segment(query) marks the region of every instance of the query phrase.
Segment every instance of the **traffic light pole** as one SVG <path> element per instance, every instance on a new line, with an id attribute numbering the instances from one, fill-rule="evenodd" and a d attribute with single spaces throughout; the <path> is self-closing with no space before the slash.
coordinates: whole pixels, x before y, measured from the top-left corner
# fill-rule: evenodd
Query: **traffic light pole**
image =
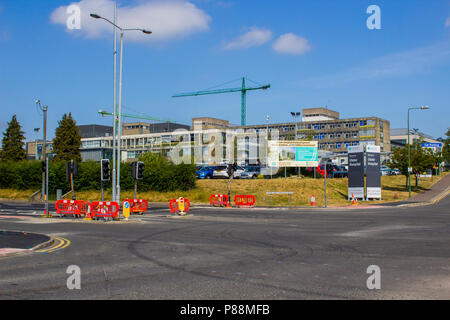
<path id="1" fill-rule="evenodd" d="M 134 192 L 134 199 L 137 199 L 137 179 L 135 179 Z"/>
<path id="2" fill-rule="evenodd" d="M 103 180 L 101 180 L 101 200 L 103 203 L 104 199 L 104 189 Z"/>
<path id="3" fill-rule="evenodd" d="M 47 217 L 49 217 L 51 216 L 48 210 L 49 210 L 49 205 L 48 200 L 49 202 L 48 187 L 48 183 L 49 167 L 49 163 L 48 158 L 45 158 L 46 164 L 46 173 L 45 171 L 46 179 L 46 184 L 45 191 L 46 189 L 45 202 L 45 210 Z"/>

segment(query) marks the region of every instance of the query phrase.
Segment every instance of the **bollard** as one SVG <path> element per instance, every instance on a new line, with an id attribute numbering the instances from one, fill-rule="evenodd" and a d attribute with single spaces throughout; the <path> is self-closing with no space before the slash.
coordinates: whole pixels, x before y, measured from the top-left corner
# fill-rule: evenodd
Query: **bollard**
<path id="1" fill-rule="evenodd" d="M 398 193 L 397 190 L 394 194 L 394 199 L 398 199 Z"/>
<path id="2" fill-rule="evenodd" d="M 315 206 L 316 204 L 315 196 L 314 193 L 311 197 L 311 198 L 310 202 L 311 206 Z"/>

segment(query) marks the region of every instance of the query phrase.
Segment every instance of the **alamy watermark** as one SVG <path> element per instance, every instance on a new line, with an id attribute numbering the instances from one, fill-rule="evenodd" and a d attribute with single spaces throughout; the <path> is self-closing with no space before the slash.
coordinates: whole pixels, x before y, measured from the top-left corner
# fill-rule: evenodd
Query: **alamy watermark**
<path id="1" fill-rule="evenodd" d="M 66 273 L 71 275 L 67 278 L 66 284 L 68 289 L 71 290 L 81 290 L 81 270 L 79 266 L 75 265 L 71 265 L 67 268 Z"/>
<path id="2" fill-rule="evenodd" d="M 381 28 L 381 10 L 379 6 L 377 5 L 371 5 L 366 9 L 367 14 L 371 14 L 370 15 L 367 19 L 366 24 L 368 29 L 371 30 L 380 30 Z"/>
<path id="3" fill-rule="evenodd" d="M 81 8 L 77 5 L 73 5 L 68 6 L 66 12 L 69 16 L 66 21 L 66 25 L 69 30 L 77 30 L 81 29 Z"/>
<path id="4" fill-rule="evenodd" d="M 367 269 L 367 274 L 371 274 L 368 278 L 366 282 L 367 288 L 370 290 L 378 289 L 377 290 L 381 289 L 381 270 L 379 266 L 375 265 L 370 265 Z"/>

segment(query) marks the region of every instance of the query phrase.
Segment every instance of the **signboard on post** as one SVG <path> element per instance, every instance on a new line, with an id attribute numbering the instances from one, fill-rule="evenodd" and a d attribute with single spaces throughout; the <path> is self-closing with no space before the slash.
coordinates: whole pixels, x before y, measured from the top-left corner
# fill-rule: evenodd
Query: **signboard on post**
<path id="1" fill-rule="evenodd" d="M 348 198 L 349 200 L 353 198 L 358 199 L 364 199 L 364 151 L 362 146 L 349 146 L 348 149 Z"/>
<path id="2" fill-rule="evenodd" d="M 440 149 L 444 146 L 443 145 L 442 143 L 427 143 L 425 142 L 421 144 L 422 148 L 427 148 Z"/>
<path id="3" fill-rule="evenodd" d="M 381 187 L 380 154 L 380 146 L 367 145 L 366 150 L 366 194 L 367 192 L 366 199 L 381 199 Z"/>
<path id="4" fill-rule="evenodd" d="M 269 141 L 269 149 L 268 153 L 269 165 L 272 167 L 316 167 L 319 165 L 318 156 L 318 141 Z"/>

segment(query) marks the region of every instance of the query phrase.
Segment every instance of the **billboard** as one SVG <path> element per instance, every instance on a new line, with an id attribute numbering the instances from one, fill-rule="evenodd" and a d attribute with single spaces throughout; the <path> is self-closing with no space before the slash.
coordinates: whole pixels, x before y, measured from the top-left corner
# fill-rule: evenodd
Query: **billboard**
<path id="1" fill-rule="evenodd" d="M 362 146 L 350 146 L 348 149 L 348 199 L 351 200 L 353 196 L 356 199 L 364 199 L 364 151 Z"/>
<path id="2" fill-rule="evenodd" d="M 319 165 L 318 156 L 318 141 L 269 141 L 268 150 L 268 162 L 270 167 L 316 167 Z"/>
<path id="3" fill-rule="evenodd" d="M 367 196 L 366 194 L 367 199 L 381 199 L 381 182 L 380 159 L 380 146 L 370 146 L 370 145 L 366 147 L 366 190 Z"/>

